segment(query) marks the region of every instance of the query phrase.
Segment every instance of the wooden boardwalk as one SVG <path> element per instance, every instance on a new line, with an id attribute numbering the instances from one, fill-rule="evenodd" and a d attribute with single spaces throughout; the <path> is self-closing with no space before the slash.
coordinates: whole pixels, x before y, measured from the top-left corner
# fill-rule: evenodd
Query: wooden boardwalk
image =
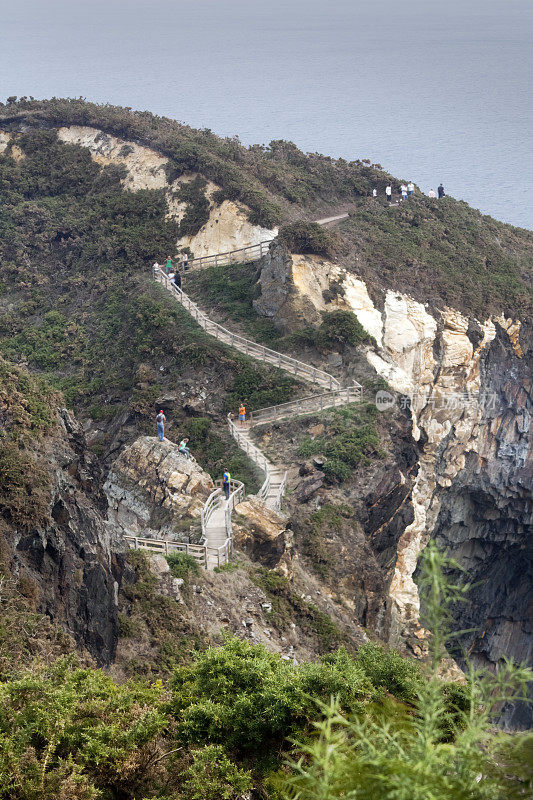
<path id="1" fill-rule="evenodd" d="M 287 471 L 284 465 L 271 463 L 249 435 L 254 426 L 289 419 L 362 400 L 362 386 L 356 382 L 347 387 L 342 387 L 338 379 L 324 371 L 247 339 L 225 328 L 209 318 L 182 289 L 173 284 L 161 269 L 154 269 L 154 276 L 191 315 L 205 331 L 219 341 L 264 364 L 284 370 L 294 377 L 320 387 L 322 391 L 294 401 L 255 411 L 249 416 L 245 426 L 236 425 L 232 414 L 228 415 L 228 423 L 231 434 L 239 446 L 263 471 L 265 479 L 257 495 L 268 508 L 280 511 L 287 480 Z M 233 542 L 231 516 L 234 506 L 244 498 L 244 484 L 232 480 L 229 501 L 225 499 L 222 489 L 218 488 L 209 496 L 202 512 L 202 542 L 196 545 L 183 543 L 126 537 L 130 546 L 166 553 L 177 550 L 191 553 L 208 570 L 229 561 Z M 265 251 L 263 244 L 202 259 L 202 266 L 224 263 L 237 263 L 238 257 L 256 261 Z M 347 213 L 316 221 L 324 225 L 345 218 Z"/>

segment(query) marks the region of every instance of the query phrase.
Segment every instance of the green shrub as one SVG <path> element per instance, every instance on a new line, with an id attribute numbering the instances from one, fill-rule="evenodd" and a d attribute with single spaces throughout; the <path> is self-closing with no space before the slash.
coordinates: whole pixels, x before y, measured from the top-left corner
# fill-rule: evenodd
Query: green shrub
<path id="1" fill-rule="evenodd" d="M 524 769 L 531 746 L 531 734 L 510 736 L 497 732 L 492 724 L 503 703 L 523 697 L 532 678 L 531 670 L 503 662 L 496 675 L 481 672 L 468 665 L 466 686 L 451 690 L 437 677 L 447 655 L 444 644 L 449 638 L 448 622 L 454 605 L 464 599 L 468 586 L 452 585 L 443 576 L 456 566 L 430 544 L 425 552 L 420 582 L 433 635 L 429 639 L 430 663 L 423 673 L 416 674 L 378 647 L 366 645 L 355 662 L 373 675 L 374 685 L 390 685 L 413 703 L 414 709 L 383 703 L 370 713 L 347 716 L 341 709 L 339 699 L 320 706 L 323 716 L 316 724 L 315 736 L 301 742 L 291 774 L 283 780 L 287 797 L 302 800 L 360 798 L 367 800 L 402 800 L 434 798 L 441 800 L 488 800 L 492 798 L 520 798 L 529 795 L 533 786 L 531 769 Z"/>
<path id="2" fill-rule="evenodd" d="M 192 575 L 200 575 L 200 568 L 198 562 L 195 557 L 184 552 L 174 552 L 166 556 L 167 563 L 169 564 L 171 573 L 173 577 L 187 580 Z"/>
<path id="3" fill-rule="evenodd" d="M 251 773 L 235 765 L 229 758 L 223 747 L 219 745 L 208 745 L 200 749 L 192 751 L 193 760 L 184 777 L 183 787 L 185 800 L 240 800 L 245 792 L 252 788 Z"/>
<path id="4" fill-rule="evenodd" d="M 260 646 L 254 646 L 236 639 L 230 639 L 222 648 L 210 649 L 198 656 L 194 665 L 176 670 L 172 685 L 173 692 L 171 708 L 184 739 L 190 742 L 223 744 L 228 748 L 259 754 L 266 748 L 279 749 L 285 737 L 289 736 L 304 723 L 309 706 L 299 685 L 298 676 L 289 664 Z"/>
<path id="5" fill-rule="evenodd" d="M 182 183 L 177 193 L 177 197 L 181 202 L 185 202 L 187 205 L 179 226 L 179 237 L 196 235 L 203 226 L 208 222 L 210 213 L 210 203 L 205 193 L 206 185 L 206 181 L 197 175 L 192 181 L 187 181 Z"/>
<path id="6" fill-rule="evenodd" d="M 0 753 L 0 799 L 5 800 L 27 800 L 38 797 L 42 800 L 54 800 L 70 787 L 74 797 L 86 800 L 102 795 L 130 797 L 143 791 L 153 776 L 147 765 L 152 745 L 168 723 L 161 709 L 161 688 L 130 682 L 123 685 L 116 684 L 100 670 L 77 668 L 71 660 L 62 659 L 47 670 L 41 669 L 25 672 L 16 679 L 0 684 L 0 734 L 3 738 Z"/>
<path id="7" fill-rule="evenodd" d="M 326 413 L 325 421 L 331 413 L 326 433 L 313 439 L 307 436 L 303 438 L 298 447 L 298 454 L 307 458 L 321 453 L 329 459 L 324 463 L 323 470 L 329 480 L 342 482 L 348 480 L 353 474 L 355 468 L 361 463 L 367 463 L 371 456 L 382 457 L 382 452 L 379 446 L 380 441 L 375 422 L 377 411 L 373 404 L 365 403 L 363 404 L 351 404 L 343 408 Z"/>
<path id="8" fill-rule="evenodd" d="M 336 559 L 336 553 L 330 552 L 326 538 L 327 534 L 333 530 L 339 532 L 342 526 L 342 519 L 341 512 L 345 507 L 332 505 L 325 505 L 319 510 L 312 514 L 307 524 L 303 543 L 304 551 L 311 561 L 314 571 L 324 579 L 329 575 Z"/>
<path id="9" fill-rule="evenodd" d="M 332 482 L 337 481 L 340 483 L 348 480 L 351 476 L 353 471 L 350 465 L 338 458 L 331 458 L 322 467 L 323 471 L 328 479 Z"/>
<path id="10" fill-rule="evenodd" d="M 420 687 L 421 677 L 420 668 L 414 660 L 404 658 L 394 651 L 386 649 L 374 643 L 367 643 L 361 647 L 357 654 L 357 663 L 372 682 L 373 686 L 378 689 L 385 689 L 401 700 L 412 701 Z"/>
<path id="11" fill-rule="evenodd" d="M 279 231 L 279 240 L 287 247 L 290 252 L 300 254 L 315 254 L 330 258 L 339 252 L 340 243 L 339 238 L 317 223 L 309 222 L 297 222 L 282 226 Z"/>
<path id="12" fill-rule="evenodd" d="M 49 513 L 50 489 L 51 485 L 48 473 L 32 454 L 22 450 L 17 443 L 0 439 L 0 515 L 13 524 L 27 527 L 40 525 L 48 519 Z"/>
<path id="13" fill-rule="evenodd" d="M 343 350 L 348 346 L 355 346 L 364 342 L 370 342 L 371 338 L 367 333 L 353 312 L 345 310 L 336 310 L 331 312 L 322 312 L 322 321 L 316 332 L 315 339 L 317 346 L 325 350 L 339 349 Z"/>

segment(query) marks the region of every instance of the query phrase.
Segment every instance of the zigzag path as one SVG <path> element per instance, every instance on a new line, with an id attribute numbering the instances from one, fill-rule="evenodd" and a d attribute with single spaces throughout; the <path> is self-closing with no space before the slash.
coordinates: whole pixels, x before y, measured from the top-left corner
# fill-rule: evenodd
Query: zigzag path
<path id="1" fill-rule="evenodd" d="M 228 420 L 230 431 L 240 448 L 258 465 L 265 475 L 265 480 L 257 495 L 268 507 L 279 512 L 286 484 L 287 474 L 285 465 L 273 465 L 251 439 L 250 432 L 253 426 L 279 420 L 286 420 L 332 407 L 345 405 L 361 399 L 362 386 L 355 382 L 352 386 L 341 387 L 340 382 L 332 375 L 284 354 L 279 353 L 228 330 L 211 319 L 198 307 L 184 291 L 173 283 L 161 268 L 154 267 L 153 278 L 163 285 L 209 335 L 260 362 L 279 368 L 300 379 L 311 383 L 321 388 L 320 392 L 298 400 L 259 410 L 250 415 L 245 425 L 237 425 L 230 414 Z M 206 502 L 202 516 L 202 529 L 203 537 L 201 545 L 187 545 L 172 542 L 172 549 L 188 550 L 208 569 L 226 562 L 230 558 L 232 545 L 231 511 L 244 495 L 244 484 L 234 481 L 228 502 L 224 497 L 221 488 L 215 490 Z M 257 260 L 256 246 L 220 255 L 228 257 L 239 256 L 244 262 Z M 153 547 L 147 539 L 141 544 L 133 545 L 153 549 L 168 551 L 169 543 L 153 541 Z M 323 224 L 335 221 L 337 216 L 318 221 Z M 206 265 L 198 264 L 199 269 Z"/>

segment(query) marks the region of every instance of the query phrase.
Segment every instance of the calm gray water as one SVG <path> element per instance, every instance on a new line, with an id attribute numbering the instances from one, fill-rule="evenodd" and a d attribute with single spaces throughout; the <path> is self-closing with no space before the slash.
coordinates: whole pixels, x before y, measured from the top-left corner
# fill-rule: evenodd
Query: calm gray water
<path id="1" fill-rule="evenodd" d="M 245 145 L 279 138 L 294 140 L 302 149 L 351 159 L 370 158 L 401 178 L 413 179 L 425 192 L 443 182 L 447 192 L 504 221 L 533 229 L 531 156 L 532 0 L 204 0 L 0 0 L 0 100 L 10 95 L 73 96 L 150 110 L 223 135 L 238 135 Z"/>

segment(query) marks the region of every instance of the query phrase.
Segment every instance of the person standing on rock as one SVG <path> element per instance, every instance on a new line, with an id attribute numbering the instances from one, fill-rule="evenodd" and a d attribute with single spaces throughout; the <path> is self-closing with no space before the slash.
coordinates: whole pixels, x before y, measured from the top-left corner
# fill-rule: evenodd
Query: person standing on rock
<path id="1" fill-rule="evenodd" d="M 388 186 L 387 184 L 385 191 L 387 199 L 389 203 L 390 204 L 392 200 L 392 188 L 390 184 Z"/>
<path id="2" fill-rule="evenodd" d="M 407 187 L 408 195 L 411 196 L 414 194 L 414 189 L 415 189 L 414 185 L 412 181 L 410 181 L 407 185 Z"/>
<path id="3" fill-rule="evenodd" d="M 166 419 L 162 409 L 156 416 L 156 421 L 158 437 L 159 441 L 163 441 L 164 437 L 164 426 Z"/>
<path id="4" fill-rule="evenodd" d="M 437 196 L 435 191 L 432 189 L 430 189 L 428 193 L 428 197 L 432 199 L 436 199 Z"/>
<path id="5" fill-rule="evenodd" d="M 180 443 L 178 449 L 180 453 L 185 455 L 187 459 L 190 459 L 190 450 L 188 446 L 187 445 L 189 441 L 189 438 L 184 438 Z"/>
<path id="6" fill-rule="evenodd" d="M 373 188 L 372 192 L 372 196 L 375 200 L 377 197 L 377 193 L 378 195 L 377 188 Z"/>
<path id="7" fill-rule="evenodd" d="M 400 187 L 401 191 L 401 196 L 402 200 L 406 200 L 408 195 L 408 186 L 402 183 Z"/>
<path id="8" fill-rule="evenodd" d="M 438 187 L 438 198 L 440 199 L 445 196 L 445 193 L 444 188 L 442 182 Z"/>
<path id="9" fill-rule="evenodd" d="M 223 474 L 222 482 L 225 499 L 229 500 L 230 487 L 230 483 L 231 477 L 229 471 L 226 469 Z"/>
<path id="10" fill-rule="evenodd" d="M 241 403 L 238 410 L 238 416 L 240 424 L 241 427 L 245 427 L 246 421 L 246 412 L 245 407 L 243 402 L 241 400 Z"/>

